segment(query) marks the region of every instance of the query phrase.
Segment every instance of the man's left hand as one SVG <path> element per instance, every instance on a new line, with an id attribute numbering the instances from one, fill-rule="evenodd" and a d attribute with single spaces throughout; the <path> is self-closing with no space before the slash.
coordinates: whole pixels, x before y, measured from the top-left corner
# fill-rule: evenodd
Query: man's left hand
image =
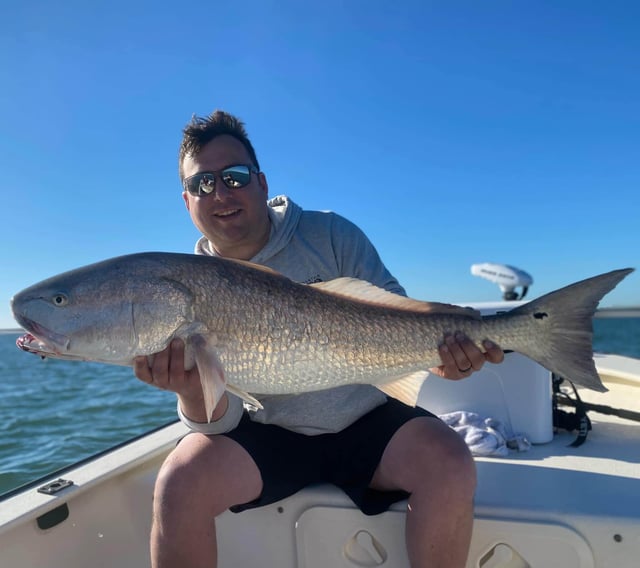
<path id="1" fill-rule="evenodd" d="M 483 351 L 463 333 L 457 332 L 453 334 L 447 334 L 444 341 L 439 348 L 442 365 L 431 369 L 431 373 L 447 379 L 458 380 L 470 376 L 473 372 L 481 369 L 485 362 L 500 363 L 504 360 L 504 353 L 502 349 L 489 340 L 483 340 L 483 346 L 486 351 Z"/>

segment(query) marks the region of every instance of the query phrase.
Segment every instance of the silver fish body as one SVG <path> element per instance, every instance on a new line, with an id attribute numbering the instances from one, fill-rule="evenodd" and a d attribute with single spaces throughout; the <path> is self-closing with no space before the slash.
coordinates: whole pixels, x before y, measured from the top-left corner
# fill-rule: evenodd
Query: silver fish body
<path id="1" fill-rule="evenodd" d="M 282 394 L 318 390 L 354 383 L 373 384 L 405 401 L 415 403 L 419 387 L 429 368 L 440 364 L 438 349 L 445 333 L 461 330 L 479 345 L 486 339 L 530 357 L 553 372 L 590 388 L 604 390 L 592 360 L 592 317 L 600 299 L 633 270 L 618 270 L 579 282 L 500 315 L 482 317 L 473 310 L 403 298 L 354 279 L 342 279 L 310 286 L 299 284 L 269 270 L 225 259 L 172 253 L 142 253 L 111 259 L 65 273 L 23 290 L 11 300 L 15 318 L 29 333 L 17 342 L 22 349 L 46 356 L 129 365 L 137 355 L 150 355 L 164 349 L 175 336 L 186 340 L 188 354 L 199 368 L 209 415 L 226 388 L 255 403 L 250 394 Z"/>

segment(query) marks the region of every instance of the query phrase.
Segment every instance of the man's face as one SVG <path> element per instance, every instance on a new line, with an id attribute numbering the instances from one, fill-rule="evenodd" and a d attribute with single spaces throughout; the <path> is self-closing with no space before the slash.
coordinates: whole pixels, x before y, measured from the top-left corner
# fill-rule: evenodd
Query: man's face
<path id="1" fill-rule="evenodd" d="M 270 225 L 267 209 L 268 186 L 264 174 L 251 173 L 250 181 L 245 187 L 229 189 L 217 174 L 215 178 L 215 190 L 210 193 L 195 196 L 183 190 L 183 198 L 194 224 L 211 243 L 219 255 L 233 258 L 248 259 L 257 253 L 266 243 L 269 237 Z M 240 141 L 230 135 L 220 135 L 205 145 L 197 156 L 186 155 L 182 164 L 185 179 L 195 174 L 222 170 L 230 166 L 239 165 L 254 166 L 247 151 Z"/>

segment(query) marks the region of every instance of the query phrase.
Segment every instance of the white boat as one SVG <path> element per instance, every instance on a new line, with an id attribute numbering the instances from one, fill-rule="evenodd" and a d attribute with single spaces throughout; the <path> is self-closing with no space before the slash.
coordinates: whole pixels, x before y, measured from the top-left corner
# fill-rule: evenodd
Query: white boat
<path id="1" fill-rule="evenodd" d="M 612 414 L 589 412 L 593 427 L 584 444 L 574 448 L 575 432 L 553 432 L 551 421 L 551 375 L 533 363 L 515 360 L 513 365 L 488 366 L 487 375 L 450 385 L 466 385 L 468 400 L 483 406 L 479 381 L 497 380 L 506 417 L 520 428 L 529 428 L 534 444 L 528 451 L 501 457 L 477 457 L 478 481 L 475 522 L 467 568 L 602 568 L 630 568 L 640 566 L 640 423 Z M 0 501 L 0 567 L 13 568 L 148 567 L 148 547 L 154 482 L 161 463 L 187 429 L 176 422 L 9 495 Z M 405 502 L 398 503 L 384 514 L 368 517 L 360 513 L 343 493 L 331 486 L 321 485 L 308 488 L 276 504 L 238 514 L 227 512 L 217 520 L 220 568 L 257 566 L 271 568 L 349 568 L 378 566 L 408 568 L 404 542 Z M 640 360 L 627 357 L 595 354 L 595 364 L 609 392 L 604 394 L 578 389 L 584 402 L 640 413 Z M 429 408 L 451 406 L 452 397 L 430 378 L 420 400 Z M 456 391 L 454 399 L 460 401 L 462 391 Z"/>

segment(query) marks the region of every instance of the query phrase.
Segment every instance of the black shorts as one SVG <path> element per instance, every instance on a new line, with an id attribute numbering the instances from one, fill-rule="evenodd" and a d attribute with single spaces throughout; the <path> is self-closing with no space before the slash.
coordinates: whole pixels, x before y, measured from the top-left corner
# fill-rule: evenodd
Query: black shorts
<path id="1" fill-rule="evenodd" d="M 292 495 L 306 486 L 317 483 L 331 483 L 342 489 L 365 515 L 374 515 L 386 511 L 393 503 L 408 498 L 408 493 L 401 491 L 377 491 L 368 487 L 388 443 L 396 431 L 409 420 L 422 416 L 436 417 L 424 409 L 410 407 L 390 397 L 387 402 L 371 411 L 340 432 L 310 436 L 290 431 L 280 427 L 253 422 L 245 412 L 238 426 L 224 435 L 236 441 L 251 455 L 261 473 L 264 490 L 256 500 L 231 507 L 231 511 L 237 512 L 274 503 Z"/>

